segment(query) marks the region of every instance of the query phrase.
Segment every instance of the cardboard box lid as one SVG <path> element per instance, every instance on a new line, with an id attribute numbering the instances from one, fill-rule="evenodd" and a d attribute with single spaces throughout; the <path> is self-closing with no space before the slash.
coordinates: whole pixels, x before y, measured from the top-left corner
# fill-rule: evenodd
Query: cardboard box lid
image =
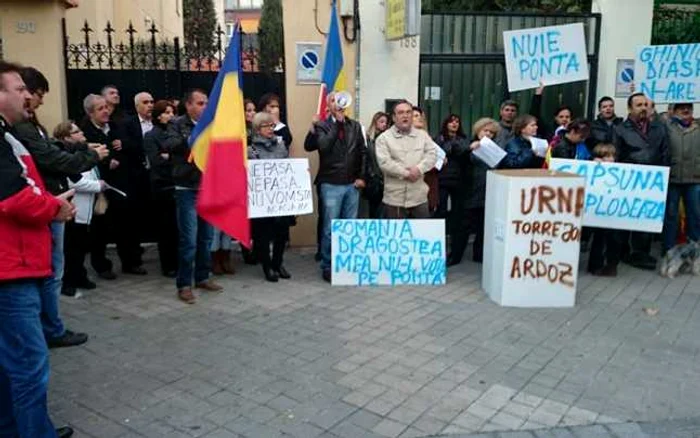
<path id="1" fill-rule="evenodd" d="M 574 173 L 557 171 L 546 169 L 502 169 L 498 170 L 493 170 L 496 174 L 511 177 L 538 178 L 583 178 L 583 177 Z"/>

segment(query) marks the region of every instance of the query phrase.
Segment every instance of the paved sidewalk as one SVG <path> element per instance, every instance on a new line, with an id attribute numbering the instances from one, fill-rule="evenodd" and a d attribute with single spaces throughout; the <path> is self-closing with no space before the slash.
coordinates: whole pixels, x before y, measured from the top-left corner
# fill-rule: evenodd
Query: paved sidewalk
<path id="1" fill-rule="evenodd" d="M 581 276 L 578 303 L 574 309 L 552 310 L 499 308 L 479 292 L 479 266 L 468 262 L 450 269 L 447 286 L 435 288 L 332 288 L 322 281 L 311 253 L 289 253 L 287 266 L 295 278 L 275 284 L 264 282 L 260 268 L 238 264 L 238 275 L 220 279 L 227 292 L 203 295 L 192 307 L 176 301 L 173 282 L 154 275 L 146 277 L 122 276 L 115 282 L 101 282 L 81 300 L 62 298 L 61 306 L 70 329 L 89 332 L 91 339 L 84 347 L 52 351 L 50 409 L 56 424 L 71 423 L 81 437 L 319 437 L 416 437 L 501 431 L 520 431 L 476 436 L 509 438 L 541 436 L 608 437 L 624 422 L 661 422 L 700 416 L 700 318 L 698 307 L 700 277 L 683 276 L 671 281 L 624 265 L 617 280 Z M 155 249 L 146 252 L 149 271 L 157 272 Z M 642 311 L 646 306 L 657 306 L 660 313 L 651 317 Z M 632 423 L 623 427 L 649 427 Z"/>

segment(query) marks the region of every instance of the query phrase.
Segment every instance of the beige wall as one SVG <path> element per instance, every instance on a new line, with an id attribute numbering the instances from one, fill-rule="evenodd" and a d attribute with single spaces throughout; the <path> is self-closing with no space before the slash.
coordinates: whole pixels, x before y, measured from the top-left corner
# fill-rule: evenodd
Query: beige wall
<path id="1" fill-rule="evenodd" d="M 116 31 L 113 35 L 115 43 L 128 40 L 128 35 L 125 31 L 131 21 L 136 31 L 135 39 L 150 39 L 150 35 L 147 31 L 153 21 L 159 31 L 156 37 L 158 41 L 165 39 L 171 40 L 176 37 L 183 39 L 182 0 L 89 0 L 80 2 L 80 6 L 68 11 L 66 15 L 67 32 L 72 43 L 78 43 L 83 41 L 84 35 L 80 30 L 86 20 L 95 33 L 90 36 L 97 41 L 106 43 L 106 36 L 104 30 L 108 21 Z"/>
<path id="2" fill-rule="evenodd" d="M 65 74 L 62 41 L 61 21 L 64 15 L 64 2 L 60 0 L 0 0 L 0 31 L 2 32 L 4 59 L 37 68 L 47 77 L 50 85 L 50 91 L 44 99 L 44 105 L 39 111 L 39 120 L 50 130 L 61 121 L 67 118 Z"/>
<path id="3" fill-rule="evenodd" d="M 304 139 L 312 118 L 317 108 L 318 97 L 320 86 L 316 85 L 296 85 L 296 42 L 325 42 L 325 36 L 318 32 L 314 23 L 314 6 L 318 3 L 318 25 L 324 32 L 328 29 L 329 20 L 330 2 L 326 1 L 304 0 L 283 0 L 283 15 L 286 68 L 286 97 L 288 122 L 294 138 L 292 149 L 292 155 L 296 157 L 309 157 L 312 175 L 315 176 L 318 166 L 318 156 L 316 152 L 308 154 L 304 151 L 303 146 Z M 316 214 L 298 217 L 298 225 L 291 229 L 291 243 L 296 246 L 308 246 L 316 244 Z M 348 44 L 342 36 L 343 44 L 343 52 L 345 69 L 349 91 L 354 95 L 356 57 L 354 44 Z"/>

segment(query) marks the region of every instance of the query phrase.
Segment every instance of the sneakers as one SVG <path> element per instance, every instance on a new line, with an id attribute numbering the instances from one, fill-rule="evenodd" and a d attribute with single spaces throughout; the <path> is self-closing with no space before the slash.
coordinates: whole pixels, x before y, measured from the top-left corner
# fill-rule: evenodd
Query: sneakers
<path id="1" fill-rule="evenodd" d="M 56 338 L 48 339 L 47 342 L 49 349 L 69 347 L 76 346 L 86 343 L 88 339 L 88 335 L 84 333 L 79 333 L 73 332 L 69 330 L 65 330 L 64 334 L 61 336 Z"/>
<path id="2" fill-rule="evenodd" d="M 196 302 L 196 298 L 193 293 L 191 289 L 192 288 L 183 288 L 179 290 L 178 291 L 178 297 L 179 299 L 187 304 L 193 304 Z"/>
<path id="3" fill-rule="evenodd" d="M 82 297 L 83 296 L 81 292 L 80 292 L 74 287 L 67 286 L 63 286 L 61 291 L 61 295 L 77 299 Z"/>
<path id="4" fill-rule="evenodd" d="M 195 288 L 210 292 L 221 292 L 223 291 L 223 287 L 217 284 L 210 280 L 206 280 L 195 285 Z"/>

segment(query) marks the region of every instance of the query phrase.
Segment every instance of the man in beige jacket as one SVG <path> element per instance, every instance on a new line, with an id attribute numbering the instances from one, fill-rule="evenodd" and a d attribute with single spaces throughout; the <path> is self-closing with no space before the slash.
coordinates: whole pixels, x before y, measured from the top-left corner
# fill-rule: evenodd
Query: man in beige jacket
<path id="1" fill-rule="evenodd" d="M 384 175 L 384 191 L 383 202 L 385 206 L 385 217 L 389 219 L 418 218 L 430 218 L 428 203 L 428 187 L 423 178 L 423 174 L 433 168 L 437 160 L 436 147 L 426 131 L 414 129 L 412 123 L 413 108 L 410 102 L 404 100 L 394 105 L 393 116 L 394 125 L 378 137 L 376 141 L 376 154 L 378 163 Z"/>

